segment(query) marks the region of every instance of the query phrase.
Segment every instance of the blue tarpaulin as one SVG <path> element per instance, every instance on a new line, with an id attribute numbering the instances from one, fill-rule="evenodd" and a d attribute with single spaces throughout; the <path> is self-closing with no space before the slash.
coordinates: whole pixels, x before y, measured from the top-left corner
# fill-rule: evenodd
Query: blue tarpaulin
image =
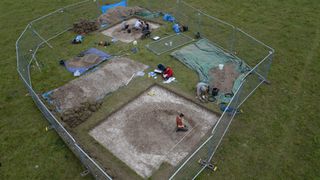
<path id="1" fill-rule="evenodd" d="M 102 13 L 106 13 L 109 9 L 120 6 L 125 7 L 127 7 L 127 0 L 122 0 L 121 2 L 113 4 L 105 5 L 101 6 L 101 9 Z"/>
<path id="2" fill-rule="evenodd" d="M 80 75 L 84 73 L 90 69 L 107 60 L 111 58 L 112 56 L 106 53 L 95 48 L 92 48 L 88 50 L 81 53 L 80 52 L 81 57 L 76 57 L 71 60 L 65 62 L 65 66 L 68 71 L 73 73 L 78 72 L 79 74 Z"/>
<path id="3" fill-rule="evenodd" d="M 81 54 L 85 55 L 89 54 L 93 54 L 97 55 L 104 60 L 111 58 L 111 55 L 108 54 L 102 51 L 95 48 L 90 48 L 90 49 L 81 53 Z"/>
<path id="4" fill-rule="evenodd" d="M 179 24 L 174 24 L 173 27 L 174 32 L 176 33 L 180 33 L 180 28 Z"/>
<path id="5" fill-rule="evenodd" d="M 163 19 L 165 21 L 174 22 L 175 20 L 175 19 L 172 15 L 168 14 L 164 14 Z"/>

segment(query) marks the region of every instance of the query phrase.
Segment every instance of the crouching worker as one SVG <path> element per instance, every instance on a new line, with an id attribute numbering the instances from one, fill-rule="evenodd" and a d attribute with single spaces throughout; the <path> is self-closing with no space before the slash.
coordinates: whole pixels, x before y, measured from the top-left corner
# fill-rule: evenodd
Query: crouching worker
<path id="1" fill-rule="evenodd" d="M 106 47 L 107 46 L 111 45 L 111 43 L 107 41 L 101 41 L 97 44 L 100 46 Z"/>
<path id="2" fill-rule="evenodd" d="M 177 127 L 176 132 L 181 131 L 188 131 L 188 127 L 184 124 L 183 120 L 184 114 L 180 113 L 180 115 L 176 117 L 176 123 Z"/>
<path id="3" fill-rule="evenodd" d="M 207 102 L 208 98 L 209 90 L 209 86 L 208 84 L 203 82 L 199 82 L 196 87 L 196 91 L 197 97 L 201 102 Z"/>
<path id="4" fill-rule="evenodd" d="M 134 29 L 137 30 L 141 30 L 143 26 L 143 22 L 140 20 L 136 20 L 135 24 L 134 25 Z"/>
<path id="5" fill-rule="evenodd" d="M 144 22 L 144 26 L 142 28 L 142 39 L 145 38 L 150 37 L 151 33 L 149 24 L 146 22 Z"/>
<path id="6" fill-rule="evenodd" d="M 164 80 L 168 80 L 169 78 L 173 76 L 173 71 L 170 67 L 166 67 L 166 68 L 163 72 L 162 77 L 163 75 Z"/>
<path id="7" fill-rule="evenodd" d="M 129 29 L 129 23 L 128 25 L 126 21 L 124 22 L 123 22 L 121 26 L 121 30 L 124 31 Z"/>

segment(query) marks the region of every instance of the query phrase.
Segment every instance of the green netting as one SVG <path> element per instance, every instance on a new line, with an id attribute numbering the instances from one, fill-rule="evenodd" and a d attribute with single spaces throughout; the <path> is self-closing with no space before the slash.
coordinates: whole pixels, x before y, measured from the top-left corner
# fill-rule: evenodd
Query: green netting
<path id="1" fill-rule="evenodd" d="M 246 73 L 249 69 L 243 61 L 228 53 L 227 53 L 206 39 L 202 39 L 194 43 L 172 53 L 170 54 L 183 63 L 188 67 L 196 71 L 199 75 L 200 81 L 205 82 L 215 87 L 219 86 L 218 87 L 221 91 L 219 99 L 222 100 L 224 94 L 229 93 L 234 93 L 240 87 L 245 71 Z M 221 70 L 219 69 L 219 65 L 223 65 L 225 69 Z"/>
<path id="2" fill-rule="evenodd" d="M 168 36 L 157 41 L 147 44 L 146 47 L 153 52 L 158 55 L 160 55 L 164 53 L 172 50 L 182 46 L 189 43 L 193 41 L 194 40 L 190 37 L 182 33 L 178 33 L 180 34 L 176 34 L 169 36 Z"/>

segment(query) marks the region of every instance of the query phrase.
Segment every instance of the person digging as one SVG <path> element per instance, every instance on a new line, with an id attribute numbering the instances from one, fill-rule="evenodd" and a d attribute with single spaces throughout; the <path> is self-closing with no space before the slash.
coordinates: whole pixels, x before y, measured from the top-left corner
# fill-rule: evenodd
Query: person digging
<path id="1" fill-rule="evenodd" d="M 141 38 L 143 39 L 149 37 L 151 35 L 150 26 L 145 20 L 143 27 L 142 28 L 142 37 Z"/>
<path id="2" fill-rule="evenodd" d="M 203 82 L 199 82 L 196 87 L 196 94 L 198 99 L 202 102 L 207 102 L 208 100 L 209 90 L 209 86 L 208 84 Z"/>
<path id="3" fill-rule="evenodd" d="M 188 131 L 188 127 L 184 124 L 183 120 L 184 114 L 180 113 L 180 115 L 176 117 L 176 125 L 177 127 L 176 132 L 181 131 L 185 131 L 183 132 Z"/>
<path id="4" fill-rule="evenodd" d="M 126 21 L 122 23 L 121 27 L 121 31 L 127 31 L 128 30 L 130 25 L 128 24 L 127 23 Z"/>
<path id="5" fill-rule="evenodd" d="M 134 25 L 134 30 L 142 30 L 143 25 L 144 26 L 142 21 L 141 20 L 137 20 Z"/>

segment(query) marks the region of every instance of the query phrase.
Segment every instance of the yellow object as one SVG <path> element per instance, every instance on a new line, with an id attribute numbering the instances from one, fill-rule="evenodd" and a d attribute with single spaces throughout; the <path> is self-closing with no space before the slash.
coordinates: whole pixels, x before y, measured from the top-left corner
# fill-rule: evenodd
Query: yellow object
<path id="1" fill-rule="evenodd" d="M 147 93 L 149 96 L 154 96 L 155 94 L 155 93 L 151 91 Z"/>
<path id="2" fill-rule="evenodd" d="M 213 170 L 216 171 L 218 168 L 216 165 Z"/>

